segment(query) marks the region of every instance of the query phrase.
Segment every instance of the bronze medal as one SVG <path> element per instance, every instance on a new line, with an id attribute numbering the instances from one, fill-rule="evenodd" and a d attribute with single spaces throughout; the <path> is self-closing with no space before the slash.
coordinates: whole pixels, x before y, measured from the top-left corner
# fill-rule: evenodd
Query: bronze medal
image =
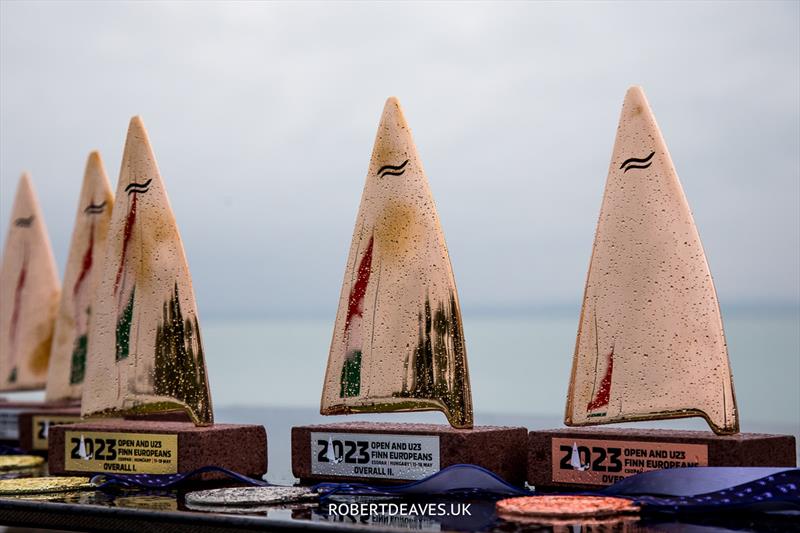
<path id="1" fill-rule="evenodd" d="M 626 513 L 638 512 L 639 508 L 631 500 L 613 497 L 573 495 L 544 495 L 512 498 L 499 501 L 496 505 L 497 514 L 502 517 L 575 518 L 588 517 L 593 518 L 606 517 Z"/>

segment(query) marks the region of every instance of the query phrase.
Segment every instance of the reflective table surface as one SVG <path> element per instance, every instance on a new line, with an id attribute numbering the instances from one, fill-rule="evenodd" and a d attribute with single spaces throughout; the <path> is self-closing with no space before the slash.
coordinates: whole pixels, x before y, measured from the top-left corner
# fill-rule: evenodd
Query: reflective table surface
<path id="1" fill-rule="evenodd" d="M 222 480 L 195 484 L 179 490 L 88 490 L 36 495 L 0 496 L 0 523 L 13 526 L 83 530 L 132 531 L 177 531 L 272 530 L 355 530 L 500 531 L 504 532 L 527 531 L 581 532 L 600 531 L 638 532 L 643 531 L 800 531 L 800 515 L 748 514 L 723 513 L 718 516 L 700 515 L 630 515 L 604 519 L 506 520 L 495 515 L 495 500 L 483 499 L 403 498 L 334 496 L 321 502 L 241 508 L 227 507 L 202 508 L 186 505 L 185 494 L 194 490 L 233 485 Z M 25 471 L 0 474 L 0 478 L 46 475 L 46 467 Z M 371 513 L 352 514 L 353 504 L 375 504 Z M 405 514 L 397 513 L 401 504 L 405 504 Z"/>

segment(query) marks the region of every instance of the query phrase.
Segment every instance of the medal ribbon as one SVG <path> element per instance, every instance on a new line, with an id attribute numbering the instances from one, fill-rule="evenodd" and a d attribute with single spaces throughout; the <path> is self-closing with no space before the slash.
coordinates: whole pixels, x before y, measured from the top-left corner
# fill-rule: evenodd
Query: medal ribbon
<path id="1" fill-rule="evenodd" d="M 651 471 L 629 477 L 601 490 L 580 493 L 586 495 L 612 495 L 630 499 L 642 507 L 643 512 L 673 513 L 718 511 L 729 509 L 756 510 L 800 510 L 800 468 L 718 467 L 692 467 Z M 476 465 L 460 464 L 447 467 L 428 477 L 402 485 L 390 486 L 376 486 L 358 483 L 320 483 L 312 487 L 324 499 L 334 495 L 361 496 L 413 496 L 488 497 L 532 496 L 533 492 L 511 485 L 492 472 Z M 220 473 L 233 480 L 252 486 L 274 486 L 268 482 L 248 477 L 220 467 L 208 466 L 183 474 L 157 475 L 144 474 L 134 475 L 111 474 L 95 476 L 92 481 L 100 489 L 115 487 L 132 488 L 167 489 L 174 488 L 191 478 L 209 472 Z"/>

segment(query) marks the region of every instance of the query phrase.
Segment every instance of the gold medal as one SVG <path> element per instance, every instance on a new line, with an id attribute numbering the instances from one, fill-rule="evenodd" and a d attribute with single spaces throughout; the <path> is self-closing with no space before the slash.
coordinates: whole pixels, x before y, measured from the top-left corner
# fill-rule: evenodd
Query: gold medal
<path id="1" fill-rule="evenodd" d="M 44 463 L 44 459 L 40 456 L 26 455 L 0 455 L 0 471 L 16 470 L 30 468 L 38 466 Z"/>
<path id="2" fill-rule="evenodd" d="M 6 495 L 35 494 L 55 492 L 64 492 L 94 488 L 88 477 L 37 477 L 8 479 L 0 480 L 0 495 Z"/>

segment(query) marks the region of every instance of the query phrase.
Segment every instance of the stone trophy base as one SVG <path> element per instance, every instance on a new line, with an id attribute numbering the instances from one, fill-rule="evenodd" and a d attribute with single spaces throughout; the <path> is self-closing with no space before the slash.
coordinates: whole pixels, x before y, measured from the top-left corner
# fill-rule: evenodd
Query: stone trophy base
<path id="1" fill-rule="evenodd" d="M 267 436 L 264 426 L 250 425 L 218 424 L 200 428 L 189 422 L 109 419 L 54 427 L 50 429 L 49 471 L 51 475 L 77 475 L 95 473 L 118 474 L 165 474 L 186 473 L 205 466 L 218 466 L 246 475 L 259 478 L 267 471 Z M 223 477 L 219 474 L 206 473 L 199 479 L 214 479 Z"/>
<path id="2" fill-rule="evenodd" d="M 0 398 L 0 446 L 20 447 L 20 422 L 19 417 L 23 412 L 39 410 L 46 410 L 56 408 L 73 407 L 75 403 L 65 402 L 59 402 L 53 403 L 41 401 L 10 401 Z"/>
<path id="3" fill-rule="evenodd" d="M 81 421 L 80 406 L 47 407 L 43 406 L 39 408 L 22 411 L 18 417 L 19 448 L 27 452 L 42 454 L 48 454 L 48 437 L 50 429 L 58 424 L 73 424 Z"/>
<path id="4" fill-rule="evenodd" d="M 19 433 L 18 447 L 27 452 L 46 455 L 48 451 L 48 439 L 49 427 L 56 424 L 70 424 L 82 422 L 81 411 L 79 401 L 69 403 L 45 403 L 37 404 L 37 408 L 23 410 L 18 414 Z M 181 410 L 167 412 L 125 416 L 124 420 L 139 420 L 189 422 L 190 418 L 186 412 Z"/>
<path id="5" fill-rule="evenodd" d="M 529 435 L 528 460 L 528 482 L 536 488 L 574 488 L 587 489 L 610 485 L 625 477 L 649 470 L 689 466 L 752 466 L 791 467 L 796 466 L 795 436 L 745 433 L 727 436 L 716 435 L 711 432 L 653 429 L 592 428 L 569 428 L 531 431 Z"/>
<path id="6" fill-rule="evenodd" d="M 527 429 L 520 427 L 479 426 L 472 429 L 460 430 L 445 425 L 394 423 L 349 422 L 297 427 L 292 428 L 292 473 L 304 483 L 323 481 L 354 481 L 375 484 L 403 483 L 424 478 L 448 466 L 456 464 L 475 464 L 490 470 L 510 483 L 521 485 L 526 477 L 526 447 Z"/>

